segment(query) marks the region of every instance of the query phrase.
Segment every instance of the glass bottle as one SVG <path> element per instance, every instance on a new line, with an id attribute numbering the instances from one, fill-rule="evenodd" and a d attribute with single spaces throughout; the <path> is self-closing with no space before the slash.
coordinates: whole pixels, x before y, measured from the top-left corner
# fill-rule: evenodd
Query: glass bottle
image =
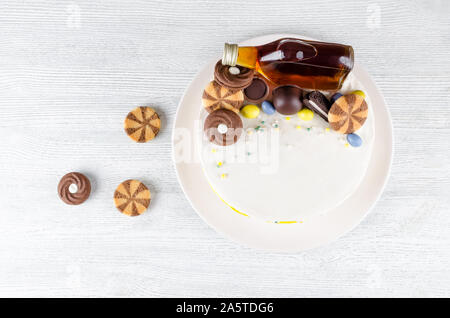
<path id="1" fill-rule="evenodd" d="M 354 55 L 352 46 L 333 43 L 314 41 L 292 38 L 283 38 L 270 43 L 258 46 L 253 46 L 239 47 L 235 44 L 225 44 L 222 64 L 233 66 L 238 65 L 256 70 L 270 82 L 276 85 L 295 85 L 301 88 L 319 90 L 337 90 L 341 88 L 344 81 L 352 69 L 354 64 Z"/>

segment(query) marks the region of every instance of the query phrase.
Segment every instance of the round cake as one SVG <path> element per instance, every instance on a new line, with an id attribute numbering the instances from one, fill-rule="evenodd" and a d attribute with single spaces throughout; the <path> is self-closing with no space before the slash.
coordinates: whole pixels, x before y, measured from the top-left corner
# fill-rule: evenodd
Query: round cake
<path id="1" fill-rule="evenodd" d="M 215 114 L 202 109 L 199 115 L 201 122 L 206 124 L 202 133 L 198 135 L 201 162 L 207 179 L 217 196 L 234 211 L 246 216 L 259 218 L 264 221 L 283 223 L 303 222 L 309 218 L 326 213 L 336 207 L 355 192 L 364 176 L 370 160 L 374 135 L 374 127 L 370 97 L 365 95 L 361 84 L 350 72 L 338 94 L 333 96 L 330 92 L 310 91 L 299 92 L 291 88 L 285 89 L 286 93 L 281 99 L 275 93 L 273 102 L 264 101 L 259 105 L 253 105 L 246 99 L 238 113 L 228 110 Z M 295 112 L 300 107 L 299 111 L 292 115 L 283 115 L 279 108 L 286 107 L 285 101 L 294 98 L 299 94 L 300 105 L 294 104 Z M 225 137 L 212 142 L 214 134 Z M 240 116 L 242 123 L 235 116 Z"/>

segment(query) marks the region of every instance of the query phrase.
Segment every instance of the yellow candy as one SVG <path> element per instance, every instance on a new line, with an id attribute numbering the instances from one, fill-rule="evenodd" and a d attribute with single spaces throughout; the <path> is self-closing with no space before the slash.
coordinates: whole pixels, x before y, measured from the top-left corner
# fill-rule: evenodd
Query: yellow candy
<path id="1" fill-rule="evenodd" d="M 290 117 L 285 117 L 285 120 L 288 121 L 292 118 Z"/>
<path id="2" fill-rule="evenodd" d="M 313 111 L 309 110 L 311 109 L 304 108 L 297 113 L 298 117 L 304 121 L 309 121 L 313 119 L 314 115 Z"/>
<path id="3" fill-rule="evenodd" d="M 359 90 L 356 90 L 354 91 L 350 94 L 354 94 L 362 96 L 364 99 L 365 97 L 365 93 L 363 91 Z"/>
<path id="4" fill-rule="evenodd" d="M 298 130 L 300 130 L 302 127 L 299 125 L 297 125 L 296 128 Z"/>
<path id="5" fill-rule="evenodd" d="M 244 106 L 241 110 L 241 114 L 246 118 L 255 118 L 259 116 L 260 110 L 258 106 L 252 104 Z"/>
<path id="6" fill-rule="evenodd" d="M 330 130 L 329 126 L 328 128 L 327 126 L 325 129 L 326 132 L 329 132 Z"/>

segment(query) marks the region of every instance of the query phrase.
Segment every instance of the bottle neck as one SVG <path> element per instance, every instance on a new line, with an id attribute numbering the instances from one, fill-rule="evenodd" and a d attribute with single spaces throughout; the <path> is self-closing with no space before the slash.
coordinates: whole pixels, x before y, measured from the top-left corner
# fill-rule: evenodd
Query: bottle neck
<path id="1" fill-rule="evenodd" d="M 225 65 L 234 66 L 239 65 L 247 68 L 254 69 L 256 68 L 257 56 L 257 51 L 256 47 L 240 47 L 236 44 L 231 44 L 225 43 L 223 56 L 222 60 L 222 64 Z"/>

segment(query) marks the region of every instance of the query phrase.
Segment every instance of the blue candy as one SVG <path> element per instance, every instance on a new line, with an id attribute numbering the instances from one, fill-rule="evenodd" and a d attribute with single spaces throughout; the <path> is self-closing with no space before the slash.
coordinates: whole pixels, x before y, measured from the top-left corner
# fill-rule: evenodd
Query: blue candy
<path id="1" fill-rule="evenodd" d="M 335 93 L 331 98 L 331 102 L 332 104 L 338 99 L 343 96 L 343 95 L 339 93 Z"/>
<path id="2" fill-rule="evenodd" d="M 347 140 L 350 145 L 354 147 L 360 147 L 362 145 L 362 141 L 361 137 L 356 134 L 352 133 L 347 135 Z"/>
<path id="3" fill-rule="evenodd" d="M 261 107 L 264 113 L 271 115 L 275 113 L 275 108 L 271 102 L 266 100 L 264 102 L 263 100 Z"/>

